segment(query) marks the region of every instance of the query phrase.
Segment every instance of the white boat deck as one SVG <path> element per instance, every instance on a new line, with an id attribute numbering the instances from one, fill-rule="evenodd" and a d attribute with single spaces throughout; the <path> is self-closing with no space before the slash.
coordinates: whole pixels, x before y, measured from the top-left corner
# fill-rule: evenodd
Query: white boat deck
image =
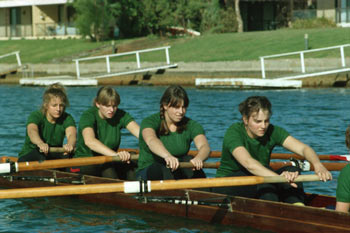
<path id="1" fill-rule="evenodd" d="M 19 80 L 20 85 L 29 86 L 47 86 L 56 83 L 60 83 L 65 86 L 97 86 L 99 82 L 95 79 L 78 79 L 74 77 L 70 76 L 53 76 L 51 77 L 31 78 L 23 78 Z"/>
<path id="2" fill-rule="evenodd" d="M 200 87 L 207 88 L 209 87 L 214 88 L 302 88 L 302 80 L 274 80 L 268 79 L 246 78 L 196 78 L 195 83 L 196 87 Z"/>

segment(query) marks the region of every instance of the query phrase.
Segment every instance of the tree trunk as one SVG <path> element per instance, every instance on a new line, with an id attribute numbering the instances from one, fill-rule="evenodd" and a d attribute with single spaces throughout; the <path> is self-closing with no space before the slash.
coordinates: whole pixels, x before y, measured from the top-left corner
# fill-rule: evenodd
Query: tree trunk
<path id="1" fill-rule="evenodd" d="M 235 0 L 235 9 L 237 24 L 237 32 L 241 33 L 242 31 L 243 33 L 243 22 L 240 12 L 239 4 L 239 0 Z"/>

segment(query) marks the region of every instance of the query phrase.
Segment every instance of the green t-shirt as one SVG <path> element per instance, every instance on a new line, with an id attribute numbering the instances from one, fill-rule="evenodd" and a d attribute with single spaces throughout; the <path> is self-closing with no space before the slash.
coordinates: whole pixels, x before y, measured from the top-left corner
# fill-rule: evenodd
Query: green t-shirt
<path id="1" fill-rule="evenodd" d="M 131 121 L 134 121 L 130 114 L 118 108 L 114 116 L 110 119 L 102 119 L 99 115 L 98 108 L 94 106 L 89 109 L 83 113 L 80 119 L 79 124 L 78 136 L 77 147 L 74 157 L 90 157 L 98 155 L 98 154 L 90 150 L 85 144 L 82 132 L 84 129 L 89 127 L 93 129 L 96 138 L 105 145 L 114 151 L 118 150 L 121 140 L 121 129 L 126 127 Z"/>
<path id="2" fill-rule="evenodd" d="M 36 124 L 38 127 L 40 138 L 51 147 L 62 147 L 64 141 L 66 128 L 71 126 L 75 127 L 75 122 L 72 116 L 65 112 L 62 115 L 56 122 L 55 124 L 50 123 L 45 116 L 41 111 L 37 110 L 37 111 L 32 112 L 28 118 L 26 126 L 32 123 Z M 32 143 L 28 135 L 28 132 L 26 132 L 25 142 L 19 155 L 22 156 L 27 154 L 38 147 Z"/>
<path id="3" fill-rule="evenodd" d="M 273 149 L 276 145 L 282 145 L 284 141 L 289 135 L 287 131 L 277 126 L 270 124 L 268 129 L 264 136 L 256 139 L 249 137 L 244 126 L 243 122 L 239 122 L 231 125 L 226 132 L 223 142 L 221 161 L 220 167 L 217 169 L 216 177 L 221 177 L 232 176 L 234 172 L 241 170 L 245 170 L 245 168 L 236 160 L 232 154 L 233 150 L 238 147 L 241 146 L 245 147 L 252 157 L 258 161 L 264 166 L 269 166 L 271 153 Z"/>
<path id="4" fill-rule="evenodd" d="M 350 203 L 350 165 L 348 164 L 342 169 L 340 173 L 337 181 L 336 200 L 340 202 L 343 202 Z"/>
<path id="5" fill-rule="evenodd" d="M 159 138 L 164 145 L 167 150 L 174 156 L 180 158 L 188 153 L 191 144 L 193 140 L 196 136 L 201 134 L 205 134 L 203 127 L 195 121 L 189 118 L 185 117 L 186 125 L 186 129 L 180 133 L 176 132 L 171 132 L 167 135 L 160 136 Z M 139 151 L 138 170 L 141 170 L 151 165 L 156 161 L 162 162 L 165 160 L 158 156 L 151 152 L 151 151 L 145 142 L 142 136 L 142 130 L 146 128 L 153 128 L 158 135 L 161 123 L 160 113 L 156 113 L 146 118 L 142 121 L 141 126 L 139 138 Z"/>

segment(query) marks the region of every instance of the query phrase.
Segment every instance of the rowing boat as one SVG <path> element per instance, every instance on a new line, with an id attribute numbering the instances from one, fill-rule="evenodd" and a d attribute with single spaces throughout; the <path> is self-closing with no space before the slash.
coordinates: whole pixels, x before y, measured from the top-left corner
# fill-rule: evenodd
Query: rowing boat
<path id="1" fill-rule="evenodd" d="M 308 195 L 307 202 L 305 207 L 281 203 L 245 198 L 239 197 L 229 197 L 224 195 L 198 190 L 181 189 L 177 190 L 157 191 L 149 193 L 136 194 L 118 193 L 114 192 L 110 193 L 102 193 L 73 196 L 94 203 L 102 203 L 110 205 L 115 205 L 122 208 L 141 210 L 205 221 L 211 223 L 249 227 L 262 230 L 267 230 L 275 232 L 350 232 L 350 215 L 327 209 L 335 206 L 335 197 L 319 195 Z M 23 188 L 55 186 L 79 185 L 119 183 L 124 181 L 112 179 L 90 176 L 82 176 L 78 174 L 63 172 L 55 170 L 38 170 L 21 172 L 9 175 L 4 175 L 0 177 L 0 186 L 7 188 Z"/>

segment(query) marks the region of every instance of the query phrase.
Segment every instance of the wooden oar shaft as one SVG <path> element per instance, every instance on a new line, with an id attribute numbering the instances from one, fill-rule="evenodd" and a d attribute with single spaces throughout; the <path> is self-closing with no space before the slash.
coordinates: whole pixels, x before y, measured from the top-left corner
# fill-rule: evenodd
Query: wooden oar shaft
<path id="1" fill-rule="evenodd" d="M 347 165 L 349 163 L 340 162 L 342 163 L 321 163 L 328 169 L 326 170 L 333 171 L 339 171 Z M 272 162 L 274 163 L 270 163 L 271 168 L 275 170 L 276 170 L 282 167 L 287 166 L 293 166 L 295 165 L 291 162 Z M 314 168 L 312 164 L 311 163 L 309 171 L 314 171 Z"/>
<path id="2" fill-rule="evenodd" d="M 95 156 L 93 157 L 86 157 L 80 158 L 66 159 L 48 160 L 40 162 L 36 161 L 30 162 L 19 162 L 18 165 L 18 171 L 25 171 L 40 170 L 45 169 L 62 168 L 66 167 L 83 166 L 91 165 L 102 164 L 110 162 L 120 162 L 121 160 L 119 156 Z M 131 155 L 131 160 L 136 160 L 138 159 L 138 155 Z"/>
<path id="3" fill-rule="evenodd" d="M 296 154 L 290 153 L 272 153 L 271 155 L 271 159 L 289 159 L 293 158 L 298 160 L 302 160 L 306 159 L 302 156 Z M 335 158 L 343 155 L 318 155 L 319 159 L 322 160 L 340 160 L 339 158 Z M 211 151 L 210 155 L 208 156 L 211 158 L 220 158 L 221 156 L 221 152 L 219 151 Z M 50 150 L 50 152 L 58 153 L 62 153 L 64 152 L 63 148 L 57 147 L 51 147 Z M 117 151 L 127 151 L 137 153 L 139 153 L 139 151 L 135 149 L 120 149 Z M 197 155 L 198 151 L 190 150 L 188 153 L 188 155 L 195 156 Z"/>
<path id="4" fill-rule="evenodd" d="M 53 196 L 76 195 L 85 194 L 108 193 L 115 192 L 138 193 L 137 188 L 141 188 L 140 181 L 132 181 L 134 182 L 111 183 L 79 185 L 60 186 L 50 187 L 28 188 L 1 190 L 0 193 L 0 199 L 17 198 L 42 197 Z M 148 189 L 143 191 L 173 190 L 176 189 L 201 188 L 216 187 L 233 186 L 252 185 L 266 183 L 282 183 L 288 181 L 282 176 L 266 177 L 248 176 L 243 177 L 235 177 L 213 178 L 204 178 L 194 179 L 176 180 L 154 181 L 148 181 L 147 188 Z M 319 181 L 318 175 L 300 175 L 294 182 L 315 181 Z"/>
<path id="5" fill-rule="evenodd" d="M 37 161 L 29 162 L 22 162 L 18 163 L 18 171 L 27 171 L 47 169 L 62 168 L 66 167 L 83 166 L 99 164 L 110 162 L 118 162 L 120 161 L 119 157 L 109 156 L 99 156 L 95 157 L 77 158 L 69 159 L 49 160 L 41 162 L 35 162 Z M 330 171 L 340 171 L 343 167 L 347 165 L 347 163 L 321 163 Z M 292 162 L 271 162 L 270 165 L 274 170 L 276 170 L 282 167 L 287 166 L 293 165 Z M 220 166 L 220 162 L 203 162 L 203 168 L 216 169 Z M 193 168 L 193 164 L 190 162 L 181 162 L 179 166 L 181 168 Z M 16 162 L 16 157 L 2 157 L 2 163 L 6 163 L 7 158 L 8 160 Z M 132 155 L 130 160 L 138 160 L 138 155 Z M 314 168 L 311 164 L 310 170 L 314 170 Z"/>

